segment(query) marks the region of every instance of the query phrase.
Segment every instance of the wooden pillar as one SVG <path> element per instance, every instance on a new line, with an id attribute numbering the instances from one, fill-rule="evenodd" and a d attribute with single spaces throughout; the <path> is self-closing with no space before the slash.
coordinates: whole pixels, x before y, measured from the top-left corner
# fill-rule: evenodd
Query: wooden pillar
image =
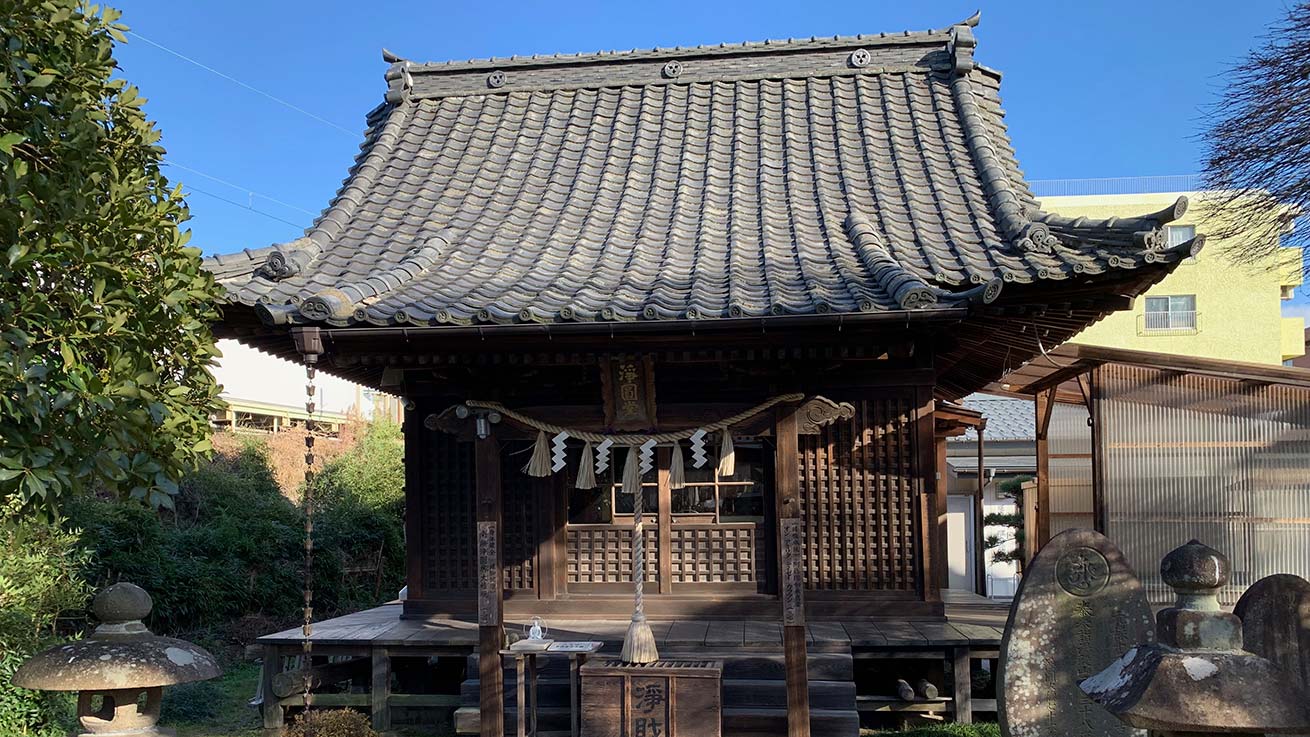
<path id="1" fill-rule="evenodd" d="M 502 591 L 503 585 L 501 539 L 501 523 L 502 501 L 500 448 L 493 433 L 476 441 L 475 458 L 477 509 L 478 616 L 479 632 L 480 737 L 504 737 L 504 708 L 503 673 L 500 652 L 504 643 Z"/>
<path id="2" fill-rule="evenodd" d="M 275 645 L 264 645 L 262 649 L 261 679 L 262 683 L 260 691 L 262 696 L 260 710 L 262 718 L 263 728 L 270 733 L 280 733 L 284 725 L 285 711 L 272 687 L 274 677 L 282 671 L 282 648 Z"/>
<path id="3" fill-rule="evenodd" d="M 1050 483 L 1050 465 L 1048 437 L 1050 424 L 1055 402 L 1055 394 L 1056 388 L 1038 391 L 1035 397 L 1035 434 L 1036 438 L 1037 494 L 1036 506 L 1037 518 L 1036 531 L 1036 549 L 1038 550 L 1048 542 L 1051 536 Z"/>
<path id="4" fill-rule="evenodd" d="M 391 674 L 391 664 L 390 653 L 386 647 L 374 646 L 371 651 L 370 711 L 372 727 L 375 731 L 382 732 L 391 730 L 391 723 L 389 707 Z"/>
<path id="5" fill-rule="evenodd" d="M 963 724 L 973 724 L 972 705 L 971 651 L 968 645 L 953 647 L 953 678 L 954 682 L 952 691 L 955 723 Z"/>
<path id="6" fill-rule="evenodd" d="M 404 411 L 402 423 L 405 511 L 404 519 L 406 556 L 406 578 L 407 596 L 406 603 L 424 600 L 425 566 L 424 522 L 427 517 L 425 508 L 427 503 L 423 472 L 424 445 L 435 440 L 434 431 L 425 430 L 420 419 L 422 413 L 417 409 Z M 441 437 L 442 441 L 455 442 L 454 437 Z M 425 403 L 419 406 L 427 408 Z"/>
<path id="7" fill-rule="evenodd" d="M 919 552 L 921 559 L 920 584 L 924 602 L 941 602 L 942 575 L 946 567 L 941 552 L 943 544 L 941 530 L 945 516 L 945 485 L 938 482 L 934 411 L 934 401 L 930 387 L 917 387 L 916 392 L 914 459 L 912 464 L 914 480 L 913 490 L 917 497 L 918 526 L 920 539 Z"/>
<path id="8" fill-rule="evenodd" d="M 1092 495 L 1094 522 L 1094 529 L 1104 535 L 1109 535 L 1107 509 L 1105 499 L 1105 484 L 1104 473 L 1106 459 L 1099 401 L 1104 367 L 1098 366 L 1087 375 L 1079 378 L 1081 384 L 1085 384 L 1091 431 Z"/>
<path id="9" fill-rule="evenodd" d="M 559 566 L 556 557 L 557 546 L 555 538 L 556 532 L 564 524 L 557 520 L 557 497 L 561 491 L 561 485 L 568 481 L 568 474 L 554 473 L 544 479 L 538 479 L 534 495 L 531 503 L 538 505 L 536 534 L 537 538 L 536 565 L 534 569 L 534 581 L 538 598 L 544 600 L 554 600 L 557 596 L 557 581 L 556 570 Z"/>
<path id="10" fill-rule="evenodd" d="M 974 536 L 976 549 L 975 560 L 975 592 L 984 596 L 988 595 L 986 583 L 987 560 L 984 529 L 986 476 L 985 461 L 984 428 L 978 426 L 976 430 L 977 438 L 977 494 L 974 502 L 973 511 Z"/>
<path id="11" fill-rule="evenodd" d="M 775 409 L 774 433 L 776 446 L 774 461 L 775 507 L 778 526 L 779 591 L 782 602 L 783 640 L 788 710 L 787 717 L 788 737 L 808 737 L 810 733 L 810 719 L 807 665 L 806 624 L 804 602 L 804 557 L 803 522 L 800 507 L 797 418 L 793 407 Z"/>
<path id="12" fill-rule="evenodd" d="M 937 567 L 937 586 L 942 589 L 949 588 L 949 526 L 948 521 L 949 513 L 947 495 L 947 481 L 949 469 L 947 463 L 947 438 L 943 436 L 934 436 L 935 464 L 934 478 L 936 482 L 935 504 L 936 542 L 933 556 L 942 563 Z"/>

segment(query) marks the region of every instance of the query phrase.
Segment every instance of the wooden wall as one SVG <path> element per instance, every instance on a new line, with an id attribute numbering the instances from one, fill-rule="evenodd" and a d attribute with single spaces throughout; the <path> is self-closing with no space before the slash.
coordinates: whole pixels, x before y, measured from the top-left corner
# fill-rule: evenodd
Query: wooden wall
<path id="1" fill-rule="evenodd" d="M 917 501 L 916 410 L 913 392 L 887 394 L 855 401 L 855 418 L 836 422 L 816 433 L 799 436 L 802 514 L 804 521 L 807 588 L 815 590 L 872 591 L 889 590 L 914 591 L 918 584 L 919 531 L 916 514 Z"/>
<path id="2" fill-rule="evenodd" d="M 799 499 L 804 527 L 805 587 L 815 594 L 806 605 L 817 612 L 828 606 L 837 614 L 849 615 L 859 601 L 932 602 L 934 593 L 927 584 L 932 539 L 925 517 L 933 507 L 932 420 L 925 388 L 862 389 L 856 397 L 831 397 L 854 405 L 855 415 L 798 437 Z M 626 524 L 571 525 L 551 533 L 566 512 L 562 509 L 571 481 L 565 478 L 534 479 L 521 472 L 531 447 L 529 439 L 502 439 L 504 585 L 509 599 L 555 599 L 559 593 L 616 595 L 628 591 L 631 574 L 631 532 Z M 473 443 L 410 420 L 407 447 L 412 488 L 408 513 L 420 515 L 410 561 L 420 566 L 417 598 L 450 606 L 407 606 L 407 613 L 458 612 L 472 604 L 476 587 Z M 756 596 L 772 592 L 776 555 L 772 519 L 763 524 L 678 524 L 670 526 L 662 519 L 647 526 L 647 601 L 659 600 L 659 593 Z M 413 414 L 423 417 L 436 410 L 422 401 Z M 550 611 L 586 606 L 561 600 Z M 659 573 L 667 565 L 668 585 L 658 585 Z"/>

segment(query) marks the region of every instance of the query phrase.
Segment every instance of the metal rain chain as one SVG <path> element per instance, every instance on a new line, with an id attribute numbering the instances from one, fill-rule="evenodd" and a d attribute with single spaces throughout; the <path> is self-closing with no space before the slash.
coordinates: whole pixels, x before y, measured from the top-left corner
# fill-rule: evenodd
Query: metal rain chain
<path id="1" fill-rule="evenodd" d="M 313 483 L 315 458 L 314 452 L 316 424 L 315 420 L 316 404 L 316 364 L 323 349 L 318 328 L 302 328 L 293 334 L 297 348 L 302 356 L 306 371 L 306 392 L 305 481 L 302 499 L 304 518 L 305 545 L 303 594 L 304 598 L 302 633 L 302 662 L 301 669 L 305 676 L 302 680 L 303 709 L 306 717 L 312 706 L 312 688 L 315 680 L 310 676 L 312 664 L 313 605 L 314 511 Z"/>
<path id="2" fill-rule="evenodd" d="M 314 513 L 312 485 L 314 477 L 314 449 L 316 424 L 314 418 L 316 407 L 315 365 L 317 354 L 305 354 L 306 376 L 306 425 L 305 484 L 303 494 L 305 537 L 304 584 L 304 619 L 302 627 L 303 639 L 302 645 L 304 670 L 307 674 L 312 666 L 311 660 L 313 623 L 313 588 L 312 577 L 314 553 L 313 542 L 313 517 Z M 303 704 L 306 714 L 311 707 L 313 679 L 307 676 L 303 681 Z"/>

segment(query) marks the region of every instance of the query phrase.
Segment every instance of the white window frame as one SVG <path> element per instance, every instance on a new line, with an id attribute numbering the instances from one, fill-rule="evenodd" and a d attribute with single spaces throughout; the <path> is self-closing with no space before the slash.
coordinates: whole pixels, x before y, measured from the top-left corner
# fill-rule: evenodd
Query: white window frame
<path id="1" fill-rule="evenodd" d="M 1179 295 L 1153 295 L 1145 297 L 1144 331 L 1149 333 L 1186 330 L 1193 331 L 1197 330 L 1196 294 L 1181 294 Z M 1160 309 L 1162 302 L 1164 309 Z"/>

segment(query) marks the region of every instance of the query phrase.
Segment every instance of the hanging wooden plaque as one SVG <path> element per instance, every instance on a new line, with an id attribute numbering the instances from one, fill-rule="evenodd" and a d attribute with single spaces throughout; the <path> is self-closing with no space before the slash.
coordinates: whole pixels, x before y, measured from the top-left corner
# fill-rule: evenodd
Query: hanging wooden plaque
<path id="1" fill-rule="evenodd" d="M 648 356 L 620 355 L 601 358 L 601 373 L 605 424 L 610 431 L 640 431 L 651 430 L 656 427 L 656 414 L 653 358 Z"/>
<path id="2" fill-rule="evenodd" d="M 782 581 L 783 625 L 801 625 L 805 624 L 804 607 L 804 591 L 803 520 L 798 518 L 784 518 L 780 520 L 781 544 L 780 556 L 783 574 Z"/>
<path id="3" fill-rule="evenodd" d="M 478 625 L 494 626 L 500 624 L 501 586 L 498 545 L 499 541 L 498 523 L 494 521 L 478 521 L 477 526 L 478 599 Z"/>

